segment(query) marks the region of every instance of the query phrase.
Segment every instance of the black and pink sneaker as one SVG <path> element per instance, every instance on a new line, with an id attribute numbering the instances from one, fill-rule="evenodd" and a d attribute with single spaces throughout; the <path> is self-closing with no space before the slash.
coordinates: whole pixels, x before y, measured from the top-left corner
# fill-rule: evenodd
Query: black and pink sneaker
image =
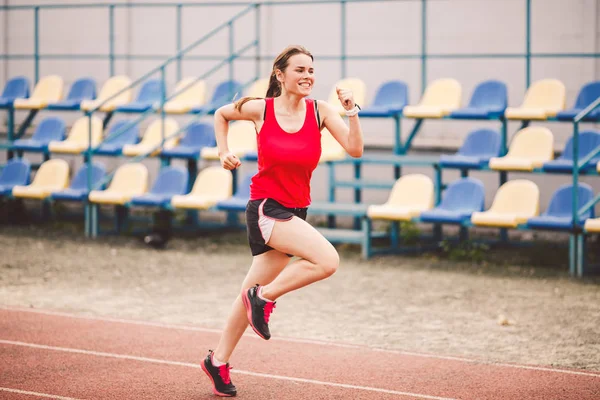
<path id="1" fill-rule="evenodd" d="M 262 338 L 266 340 L 270 339 L 271 336 L 268 325 L 270 316 L 274 309 L 276 302 L 272 301 L 265 301 L 258 296 L 260 287 L 257 283 L 255 286 L 243 291 L 242 292 L 242 300 L 247 312 L 247 316 L 250 324 L 254 331 Z"/>
<path id="2" fill-rule="evenodd" d="M 212 381 L 213 385 L 213 393 L 218 396 L 225 397 L 235 397 L 237 393 L 236 388 L 231 382 L 229 370 L 231 369 L 228 363 L 217 367 L 212 363 L 213 355 L 213 351 L 209 349 L 209 353 L 201 365 L 202 369 Z"/>

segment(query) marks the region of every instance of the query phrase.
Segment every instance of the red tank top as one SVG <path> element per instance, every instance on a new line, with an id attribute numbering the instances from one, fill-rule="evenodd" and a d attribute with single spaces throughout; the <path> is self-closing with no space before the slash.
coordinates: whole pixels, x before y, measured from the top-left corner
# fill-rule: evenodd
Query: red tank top
<path id="1" fill-rule="evenodd" d="M 300 130 L 295 133 L 288 133 L 281 128 L 276 120 L 274 108 L 274 98 L 267 98 L 264 123 L 257 137 L 258 159 L 258 172 L 252 179 L 250 190 L 250 200 L 256 200 L 266 198 L 270 198 L 289 208 L 301 208 L 308 207 L 311 201 L 310 192 L 310 182 L 312 173 L 317 166 L 321 155 L 321 135 L 315 115 L 314 100 L 306 99 L 306 113 L 304 123 Z"/>

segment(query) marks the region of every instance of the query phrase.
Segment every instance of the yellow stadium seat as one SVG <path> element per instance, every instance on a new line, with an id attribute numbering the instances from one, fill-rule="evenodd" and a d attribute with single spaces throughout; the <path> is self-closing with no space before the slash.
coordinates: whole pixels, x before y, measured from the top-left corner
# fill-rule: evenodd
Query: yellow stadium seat
<path id="1" fill-rule="evenodd" d="M 322 153 L 319 162 L 324 162 L 341 160 L 346 157 L 346 151 L 325 127 L 321 132 L 321 141 Z"/>
<path id="2" fill-rule="evenodd" d="M 119 166 L 106 190 L 94 190 L 89 193 L 89 201 L 95 203 L 102 204 L 123 205 L 131 200 L 132 197 L 144 194 L 148 189 L 148 171 L 145 165 L 138 163 L 132 163 Z"/>
<path id="3" fill-rule="evenodd" d="M 538 215 L 539 213 L 539 201 L 540 197 L 539 190 L 536 184 L 528 180 L 518 179 L 519 180 L 508 181 L 499 188 L 494 198 L 491 208 L 487 211 L 473 213 L 471 220 L 474 225 L 481 226 L 500 227 L 515 228 L 520 224 L 526 223 L 528 219 Z"/>
<path id="4" fill-rule="evenodd" d="M 446 78 L 436 80 L 432 82 L 427 86 L 423 95 L 418 104 L 414 106 L 406 106 L 403 110 L 403 116 L 411 118 L 416 118 L 420 119 L 427 118 L 441 118 L 448 115 L 454 110 L 460 107 L 462 91 L 461 84 L 455 79 Z"/>
<path id="5" fill-rule="evenodd" d="M 50 196 L 52 192 L 63 190 L 68 187 L 69 181 L 69 165 L 65 160 L 59 159 L 51 159 L 41 164 L 35 176 L 33 181 L 30 185 L 22 186 L 15 186 L 12 191 L 12 196 L 20 198 L 44 199 Z"/>
<path id="6" fill-rule="evenodd" d="M 161 145 L 163 137 L 162 130 L 162 119 L 157 119 L 149 125 L 144 134 L 139 144 L 128 144 L 123 147 L 122 154 L 126 156 L 136 156 L 149 153 L 154 147 Z M 164 135 L 165 141 L 162 145 L 162 147 L 152 151 L 152 156 L 158 155 L 162 149 L 169 149 L 175 147 L 179 141 L 179 137 L 168 138 L 176 133 L 179 128 L 178 122 L 171 118 L 165 118 L 164 123 Z"/>
<path id="7" fill-rule="evenodd" d="M 109 98 L 127 87 L 131 84 L 130 78 L 126 76 L 114 76 L 107 80 L 102 87 L 96 100 L 84 100 L 81 104 L 81 110 L 88 111 L 94 109 Z M 131 102 L 132 98 L 132 90 L 130 88 L 103 104 L 99 110 L 103 112 L 109 112 L 113 111 L 120 106 Z"/>
<path id="8" fill-rule="evenodd" d="M 427 176 L 420 174 L 410 174 L 399 178 L 394 185 L 386 203 L 382 205 L 372 205 L 368 207 L 367 212 L 368 217 L 372 219 L 376 219 L 400 221 L 408 221 L 418 216 L 424 211 L 431 209 L 434 204 L 434 186 L 432 180 Z"/>
<path id="9" fill-rule="evenodd" d="M 566 91 L 565 86 L 561 81 L 554 79 L 543 79 L 533 83 L 526 92 L 524 100 L 521 106 L 516 108 L 510 107 L 506 109 L 505 113 L 506 119 L 527 120 L 544 120 L 550 117 L 556 116 L 557 113 L 565 108 L 566 100 Z"/>
<path id="10" fill-rule="evenodd" d="M 48 147 L 49 151 L 55 153 L 79 154 L 88 148 L 89 144 L 89 122 L 87 117 L 81 117 L 74 123 L 67 138 L 62 141 L 51 141 Z M 103 129 L 103 123 L 101 119 L 95 116 L 92 117 L 91 134 L 91 146 L 95 147 L 101 142 Z"/>
<path id="11" fill-rule="evenodd" d="M 352 90 L 353 94 L 354 100 L 359 106 L 364 107 L 366 99 L 366 85 L 362 79 L 356 78 L 347 78 L 339 81 L 335 84 L 331 91 L 329 96 L 328 103 L 336 109 L 340 115 L 345 115 L 345 110 L 341 104 L 338 98 L 336 87 L 341 88 Z"/>
<path id="12" fill-rule="evenodd" d="M 36 85 L 31 96 L 26 99 L 16 99 L 14 102 L 14 109 L 22 109 L 37 110 L 45 108 L 48 104 L 57 102 L 62 100 L 64 84 L 63 79 L 57 75 L 50 75 L 41 78 Z"/>
<path id="13" fill-rule="evenodd" d="M 553 134 L 548 128 L 535 126 L 522 129 L 516 133 L 512 141 L 506 156 L 502 157 L 494 157 L 490 159 L 489 164 L 490 169 L 496 170 L 531 171 L 536 168 L 540 168 L 546 162 L 552 160 L 554 155 L 553 146 Z"/>
<path id="14" fill-rule="evenodd" d="M 254 123 L 249 121 L 237 121 L 237 122 L 230 124 L 227 137 L 229 150 L 234 154 L 240 158 L 244 157 L 248 153 L 253 152 L 257 150 L 257 135 Z M 217 147 L 204 147 L 201 152 L 201 158 L 208 160 L 219 160 L 218 149 Z"/>
<path id="15" fill-rule="evenodd" d="M 203 169 L 198 175 L 190 193 L 185 195 L 174 195 L 171 201 L 171 205 L 176 208 L 205 210 L 210 208 L 219 202 L 227 199 L 232 196 L 232 173 L 220 167 L 215 166 Z"/>
<path id="16" fill-rule="evenodd" d="M 266 93 L 268 89 L 269 83 L 269 78 L 264 78 L 258 80 L 251 85 L 248 91 L 248 92 L 247 96 L 252 97 L 264 98 L 266 97 Z"/>
<path id="17" fill-rule="evenodd" d="M 175 92 L 178 92 L 188 86 L 189 88 L 177 95 L 169 101 L 165 103 L 165 112 L 171 114 L 185 114 L 195 107 L 200 107 L 206 103 L 206 82 L 203 80 L 199 80 L 193 83 L 197 78 L 190 77 L 182 80 L 176 85 Z"/>
<path id="18" fill-rule="evenodd" d="M 600 233 L 600 218 L 592 218 L 586 220 L 584 225 L 584 229 L 586 232 L 595 233 Z"/>

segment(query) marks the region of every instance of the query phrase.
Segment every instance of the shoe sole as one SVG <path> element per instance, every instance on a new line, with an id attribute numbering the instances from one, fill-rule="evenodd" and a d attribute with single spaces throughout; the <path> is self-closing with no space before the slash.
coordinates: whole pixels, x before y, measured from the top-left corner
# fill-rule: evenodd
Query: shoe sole
<path id="1" fill-rule="evenodd" d="M 213 387 L 212 389 L 214 394 L 221 397 L 234 397 L 237 395 L 235 394 L 228 394 L 219 392 L 216 388 L 213 377 L 212 376 L 205 367 L 204 360 L 201 365 L 202 369 L 209 378 L 211 380 Z"/>
<path id="2" fill-rule="evenodd" d="M 250 301 L 248 297 L 248 290 L 244 290 L 242 293 L 242 299 L 245 309 L 246 309 L 247 317 L 249 324 L 257 335 L 263 339 L 267 340 L 270 338 L 267 338 L 260 333 L 257 329 L 252 322 L 252 313 L 251 308 Z"/>

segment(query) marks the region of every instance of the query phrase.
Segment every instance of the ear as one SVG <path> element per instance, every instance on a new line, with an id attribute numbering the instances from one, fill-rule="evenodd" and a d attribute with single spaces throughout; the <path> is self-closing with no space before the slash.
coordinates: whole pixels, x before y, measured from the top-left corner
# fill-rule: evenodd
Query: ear
<path id="1" fill-rule="evenodd" d="M 275 73 L 276 75 L 276 79 L 281 83 L 283 83 L 284 79 L 284 78 L 283 74 L 281 70 L 277 69 Z"/>

